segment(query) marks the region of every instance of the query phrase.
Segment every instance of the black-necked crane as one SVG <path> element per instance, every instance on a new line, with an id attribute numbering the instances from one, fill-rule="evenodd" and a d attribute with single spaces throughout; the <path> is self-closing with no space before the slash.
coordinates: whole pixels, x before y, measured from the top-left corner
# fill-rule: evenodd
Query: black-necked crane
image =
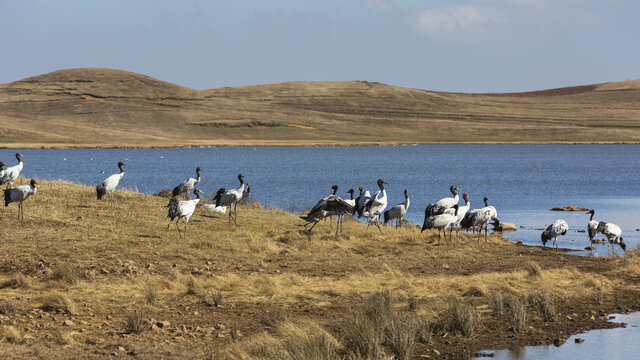
<path id="1" fill-rule="evenodd" d="M 363 215 L 371 219 L 368 222 L 365 232 L 367 231 L 371 223 L 375 223 L 381 234 L 382 232 L 379 224 L 380 222 L 380 216 L 387 206 L 387 195 L 383 184 L 389 184 L 382 179 L 378 179 L 377 184 L 380 189 L 364 206 L 362 210 Z"/>
<path id="2" fill-rule="evenodd" d="M 429 206 L 425 210 L 425 217 L 421 231 L 422 232 L 427 229 L 438 229 L 438 245 L 440 245 L 441 231 L 444 231 L 445 244 L 449 244 L 446 237 L 446 231 L 447 227 L 453 227 L 453 226 L 457 220 L 458 205 L 456 204 L 452 207 L 455 213 L 451 214 L 445 213 L 432 216 L 429 215 Z M 451 240 L 451 231 L 449 237 Z"/>
<path id="3" fill-rule="evenodd" d="M 244 192 L 245 186 L 244 181 L 244 177 L 242 174 L 238 174 L 238 179 L 240 183 L 240 187 L 233 189 L 227 190 L 224 188 L 219 189 L 214 199 L 216 207 L 227 206 L 229 207 L 229 225 L 233 219 L 233 221 L 236 226 L 238 226 L 237 221 L 237 206 L 238 202 L 242 199 Z"/>
<path id="4" fill-rule="evenodd" d="M 478 209 L 474 209 L 467 212 L 460 222 L 460 227 L 464 229 L 474 228 L 478 227 L 478 243 L 480 240 L 483 225 L 485 228 L 485 243 L 488 238 L 488 224 L 490 220 L 500 221 L 497 218 L 497 210 L 492 206 L 488 206 L 488 198 L 484 197 L 483 202 L 484 200 L 485 207 Z"/>
<path id="5" fill-rule="evenodd" d="M 18 161 L 18 164 L 10 167 L 8 167 L 4 170 L 3 175 L 0 179 L 0 185 L 6 184 L 6 188 L 11 187 L 16 179 L 18 178 L 20 173 L 23 168 L 23 159 L 22 161 L 23 155 L 19 152 L 14 155 Z"/>
<path id="6" fill-rule="evenodd" d="M 621 237 L 622 231 L 620 227 L 614 223 L 604 222 L 600 221 L 598 224 L 597 231 L 601 233 L 607 237 L 608 241 L 608 252 L 610 245 L 614 253 L 616 253 L 615 248 L 615 244 L 617 244 L 622 248 L 625 253 L 626 251 L 626 245 L 623 238 Z"/>
<path id="7" fill-rule="evenodd" d="M 453 197 L 443 198 L 437 201 L 436 203 L 428 205 L 426 210 L 429 216 L 429 217 L 445 213 L 453 214 L 452 209 L 454 205 L 458 204 L 459 200 L 459 196 L 456 190 L 461 191 L 457 186 L 454 185 L 450 187 L 450 192 L 454 195 Z"/>
<path id="8" fill-rule="evenodd" d="M 199 206 L 206 210 L 214 213 L 225 214 L 227 210 L 228 206 L 216 206 L 215 202 L 217 196 L 225 193 L 227 189 L 221 188 L 216 194 L 213 199 L 214 203 L 212 204 L 199 204 Z M 241 202 L 248 198 L 250 196 L 251 192 L 250 188 L 252 184 L 248 183 L 245 185 L 247 185 L 242 197 Z"/>
<path id="9" fill-rule="evenodd" d="M 118 164 L 118 168 L 120 169 L 120 173 L 114 174 L 106 178 L 101 184 L 96 187 L 97 195 L 97 199 L 101 200 L 106 193 L 108 196 L 108 202 L 110 207 L 113 200 L 113 194 L 120 180 L 126 173 L 122 167 L 126 165 L 121 160 Z"/>
<path id="10" fill-rule="evenodd" d="M 176 227 L 178 231 L 180 237 L 182 238 L 178 224 L 179 220 L 183 219 L 185 223 L 184 230 L 184 238 L 186 239 L 187 226 L 190 218 L 193 214 L 199 201 L 201 200 L 200 194 L 205 194 L 197 187 L 193 189 L 196 199 L 188 200 L 178 201 L 176 197 L 172 198 L 167 206 L 169 207 L 168 212 L 168 217 L 170 221 L 167 227 L 167 230 L 173 220 L 176 219 Z"/>
<path id="11" fill-rule="evenodd" d="M 347 202 L 336 195 L 337 189 L 337 184 L 329 188 L 334 190 L 333 194 L 319 200 L 316 204 L 306 215 L 300 216 L 300 218 L 306 221 L 305 228 L 310 241 L 311 231 L 319 221 L 329 216 L 338 215 L 344 215 L 353 211 L 353 207 L 347 203 Z M 337 226 L 336 237 L 340 228 L 341 227 Z M 308 225 L 312 223 L 314 224 L 309 228 Z"/>
<path id="12" fill-rule="evenodd" d="M 463 200 L 465 201 L 465 205 L 461 206 L 458 207 L 458 209 L 456 217 L 457 218 L 454 227 L 456 227 L 456 231 L 458 232 L 461 225 L 462 220 L 464 219 L 470 208 L 470 203 L 468 199 L 468 195 L 466 191 L 463 194 Z"/>
<path id="13" fill-rule="evenodd" d="M 390 221 L 396 218 L 396 227 L 400 226 L 402 218 L 407 212 L 410 205 L 410 200 L 408 194 L 408 190 L 404 188 L 404 193 L 405 201 L 396 205 L 383 213 L 384 220 L 384 224 L 386 224 Z"/>
<path id="14" fill-rule="evenodd" d="M 592 209 L 588 211 L 587 210 L 586 214 L 590 214 L 590 218 L 588 223 L 587 226 L 587 233 L 589 237 L 590 242 L 592 245 L 595 241 L 595 237 L 597 236 L 598 230 L 598 226 L 599 222 L 593 219 L 595 212 L 596 211 Z"/>
<path id="15" fill-rule="evenodd" d="M 345 193 L 350 194 L 350 198 L 348 199 L 344 199 L 344 201 L 350 205 L 350 206 L 355 207 L 356 203 L 356 199 L 354 197 L 354 193 L 355 193 L 354 189 L 350 189 Z"/>
<path id="16" fill-rule="evenodd" d="M 364 215 L 362 210 L 363 210 L 365 204 L 371 199 L 371 195 L 369 191 L 368 190 L 364 192 L 362 187 L 355 188 L 357 189 L 355 190 L 359 190 L 359 195 L 355 200 L 355 205 L 353 213 L 354 215 L 357 213 L 359 218 L 363 216 Z"/>
<path id="17" fill-rule="evenodd" d="M 546 246 L 546 242 L 553 239 L 553 244 L 556 249 L 558 248 L 557 243 L 557 238 L 562 235 L 566 234 L 568 230 L 568 225 L 565 220 L 558 219 L 546 228 L 541 235 L 541 240 L 544 246 Z"/>
<path id="18" fill-rule="evenodd" d="M 18 220 L 24 220 L 23 203 L 28 197 L 36 194 L 37 190 L 37 183 L 35 179 L 32 179 L 28 185 L 23 185 L 8 189 L 5 189 L 4 194 L 5 206 L 7 206 L 12 202 L 17 202 L 19 209 L 18 216 Z"/>
<path id="19" fill-rule="evenodd" d="M 191 190 L 199 183 L 201 178 L 200 175 L 201 168 L 197 166 L 196 171 L 197 178 L 192 177 L 183 181 L 177 186 L 173 189 L 172 194 L 174 198 L 181 194 L 185 194 L 186 198 L 189 199 L 191 198 L 190 195 Z"/>

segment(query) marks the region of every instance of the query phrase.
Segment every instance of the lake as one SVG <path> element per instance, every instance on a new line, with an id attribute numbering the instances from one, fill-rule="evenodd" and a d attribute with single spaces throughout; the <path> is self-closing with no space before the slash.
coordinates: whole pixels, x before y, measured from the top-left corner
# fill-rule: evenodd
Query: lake
<path id="1" fill-rule="evenodd" d="M 576 232 L 585 229 L 589 217 L 582 212 L 553 212 L 548 210 L 555 206 L 577 205 L 596 209 L 595 219 L 617 223 L 622 229 L 627 246 L 634 248 L 639 240 L 640 189 L 637 178 L 640 173 L 640 145 L 409 145 L 371 147 L 347 146 L 317 147 L 235 147 L 124 149 L 0 149 L 0 159 L 12 167 L 16 162 L 14 155 L 19 150 L 24 156 L 23 176 L 48 180 L 63 179 L 94 186 L 110 175 L 117 172 L 117 161 L 125 161 L 127 173 L 119 186 L 147 193 L 155 193 L 164 188 L 172 188 L 186 178 L 195 176 L 195 167 L 202 167 L 202 181 L 199 186 L 210 199 L 219 187 L 238 187 L 237 174 L 242 173 L 251 184 L 254 199 L 267 206 L 300 212 L 314 205 L 316 201 L 330 193 L 329 186 L 339 185 L 339 195 L 346 196 L 347 189 L 362 186 L 373 193 L 377 189 L 376 180 L 381 177 L 390 183 L 387 187 L 390 206 L 403 201 L 403 189 L 408 188 L 412 203 L 405 219 L 422 225 L 425 205 L 451 195 L 448 188 L 453 184 L 468 192 L 472 208 L 482 207 L 482 198 L 487 195 L 490 204 L 497 208 L 500 220 L 526 227 L 505 235 L 513 240 L 518 239 L 527 244 L 540 245 L 540 230 L 559 218 L 565 219 L 571 227 L 567 235 L 559 238 L 559 246 L 580 250 L 589 244 L 586 233 Z M 606 245 L 600 245 L 596 254 L 606 254 Z"/>
<path id="2" fill-rule="evenodd" d="M 569 337 L 565 343 L 558 347 L 553 345 L 528 346 L 510 350 L 488 351 L 484 353 L 495 353 L 494 358 L 476 358 L 483 359 L 510 360 L 515 359 L 546 359 L 559 360 L 582 359 L 630 359 L 635 358 L 634 354 L 640 354 L 640 344 L 637 340 L 640 335 L 640 312 L 626 314 L 615 314 L 614 322 L 627 323 L 626 327 L 621 327 L 610 329 L 602 329 L 589 331 Z M 584 343 L 575 343 L 576 338 L 584 339 Z"/>

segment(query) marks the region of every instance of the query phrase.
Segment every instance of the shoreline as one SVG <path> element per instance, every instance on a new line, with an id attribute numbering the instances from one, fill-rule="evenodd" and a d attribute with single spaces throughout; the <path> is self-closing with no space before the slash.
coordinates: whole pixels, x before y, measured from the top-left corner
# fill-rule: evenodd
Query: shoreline
<path id="1" fill-rule="evenodd" d="M 463 142 L 343 142 L 326 142 L 310 143 L 303 141 L 295 142 L 269 142 L 245 143 L 225 142 L 213 144 L 186 144 L 164 145 L 114 145 L 92 144 L 42 144 L 38 143 L 16 144 L 12 144 L 0 143 L 0 149 L 38 149 L 47 150 L 70 149 L 157 149 L 192 148 L 240 147 L 355 147 L 364 146 L 373 147 L 432 145 L 639 145 L 640 142 L 626 141 L 611 142 L 551 141 L 544 142 L 524 141 L 507 142 L 493 141 Z"/>

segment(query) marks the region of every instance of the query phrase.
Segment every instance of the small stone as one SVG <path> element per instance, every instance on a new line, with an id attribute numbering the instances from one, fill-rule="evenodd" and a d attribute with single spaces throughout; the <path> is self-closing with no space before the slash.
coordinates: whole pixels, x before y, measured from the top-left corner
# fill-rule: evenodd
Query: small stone
<path id="1" fill-rule="evenodd" d="M 158 321 L 156 325 L 160 328 L 168 328 L 170 326 L 170 322 L 168 321 Z"/>
<path id="2" fill-rule="evenodd" d="M 586 340 L 582 338 L 576 338 L 575 341 L 575 343 L 579 344 L 584 342 Z"/>
<path id="3" fill-rule="evenodd" d="M 126 349 L 124 347 L 120 346 L 119 348 L 118 346 L 118 350 L 122 352 L 126 352 Z"/>
<path id="4" fill-rule="evenodd" d="M 441 355 L 440 354 L 440 352 L 438 350 L 434 349 L 433 348 L 433 353 L 437 356 Z"/>
<path id="5" fill-rule="evenodd" d="M 108 320 L 112 319 L 112 316 L 111 315 L 107 315 L 106 318 Z"/>
<path id="6" fill-rule="evenodd" d="M 64 320 L 63 322 L 63 326 L 74 326 L 75 324 L 70 320 Z"/>
<path id="7" fill-rule="evenodd" d="M 225 335 L 221 333 L 219 333 L 215 336 L 217 336 L 217 338 L 225 338 Z"/>

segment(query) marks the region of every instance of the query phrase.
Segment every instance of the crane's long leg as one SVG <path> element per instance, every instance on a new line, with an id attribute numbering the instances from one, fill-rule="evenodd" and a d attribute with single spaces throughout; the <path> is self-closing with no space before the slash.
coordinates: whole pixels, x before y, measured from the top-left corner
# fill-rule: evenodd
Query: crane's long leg
<path id="1" fill-rule="evenodd" d="M 368 220 L 367 226 L 365 230 L 365 234 L 366 233 L 368 229 L 371 224 L 371 219 L 369 222 Z"/>
<path id="2" fill-rule="evenodd" d="M 382 231 L 379 223 L 380 223 L 379 219 L 376 219 L 375 222 L 377 227 L 380 232 L 380 234 L 384 234 L 383 233 Z"/>
<path id="3" fill-rule="evenodd" d="M 488 234 L 488 224 L 489 223 L 485 224 L 485 243 L 487 242 Z"/>
<path id="4" fill-rule="evenodd" d="M 238 226 L 237 221 L 237 202 L 234 206 L 234 221 L 236 225 L 237 226 Z"/>
<path id="5" fill-rule="evenodd" d="M 185 220 L 184 233 L 184 237 L 186 241 L 186 239 L 188 221 Z"/>
<path id="6" fill-rule="evenodd" d="M 18 213 L 17 220 L 20 220 L 22 205 L 22 203 L 19 203 L 18 206 Z"/>
<path id="7" fill-rule="evenodd" d="M 441 233 L 441 229 L 437 229 L 439 230 L 438 235 L 438 244 L 440 247 Z"/>
<path id="8" fill-rule="evenodd" d="M 179 228 L 179 224 L 178 223 L 180 219 L 179 217 L 176 221 L 176 227 L 178 231 L 180 238 L 182 238 L 183 237 Z"/>

